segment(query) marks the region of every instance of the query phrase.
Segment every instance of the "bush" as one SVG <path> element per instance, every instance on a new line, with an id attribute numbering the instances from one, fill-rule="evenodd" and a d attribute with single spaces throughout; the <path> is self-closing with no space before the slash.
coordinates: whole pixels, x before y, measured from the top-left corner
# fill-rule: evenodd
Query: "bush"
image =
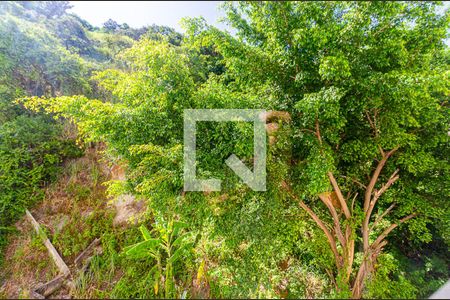
<path id="1" fill-rule="evenodd" d="M 0 125 L 0 191 L 0 229 L 4 228 L 0 233 L 0 245 L 5 243 L 6 236 L 7 228 L 23 214 L 25 209 L 43 197 L 42 187 L 54 179 L 64 158 L 78 156 L 83 152 L 75 145 L 74 141 L 60 139 L 59 135 L 63 125 L 56 122 L 47 116 L 37 115 L 33 116 L 19 115 L 14 119 Z"/>

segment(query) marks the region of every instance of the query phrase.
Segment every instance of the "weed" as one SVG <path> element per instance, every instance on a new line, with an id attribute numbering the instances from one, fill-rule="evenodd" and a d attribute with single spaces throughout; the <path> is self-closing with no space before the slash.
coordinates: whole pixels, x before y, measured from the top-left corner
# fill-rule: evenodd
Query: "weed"
<path id="1" fill-rule="evenodd" d="M 144 241 L 138 243 L 130 246 L 124 249 L 124 253 L 128 256 L 134 258 L 141 258 L 152 257 L 154 260 L 154 265 L 148 273 L 147 279 L 151 282 L 153 287 L 155 296 L 164 295 L 164 298 L 171 298 L 176 297 L 176 293 L 174 277 L 174 265 L 192 248 L 194 244 L 192 240 L 192 232 L 187 232 L 183 233 L 182 231 L 188 224 L 172 220 L 166 221 L 162 218 L 159 222 L 155 222 L 155 226 L 153 232 L 157 237 L 153 239 L 151 233 L 143 224 L 140 228 Z"/>

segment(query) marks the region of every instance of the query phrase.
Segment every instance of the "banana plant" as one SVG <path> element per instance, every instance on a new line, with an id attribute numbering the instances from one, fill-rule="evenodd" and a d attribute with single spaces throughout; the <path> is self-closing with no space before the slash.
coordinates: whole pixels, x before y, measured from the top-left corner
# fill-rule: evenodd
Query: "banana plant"
<path id="1" fill-rule="evenodd" d="M 182 258 L 194 245 L 192 232 L 186 232 L 187 224 L 179 221 L 170 220 L 169 222 L 155 222 L 153 229 L 151 233 L 144 225 L 140 225 L 140 230 L 145 241 L 124 248 L 125 255 L 131 258 L 140 258 L 151 257 L 155 259 L 156 263 L 149 272 L 149 277 L 153 279 L 153 286 L 155 295 L 158 296 L 162 287 L 164 288 L 164 298 L 175 298 L 175 287 L 173 275 L 174 264 Z"/>

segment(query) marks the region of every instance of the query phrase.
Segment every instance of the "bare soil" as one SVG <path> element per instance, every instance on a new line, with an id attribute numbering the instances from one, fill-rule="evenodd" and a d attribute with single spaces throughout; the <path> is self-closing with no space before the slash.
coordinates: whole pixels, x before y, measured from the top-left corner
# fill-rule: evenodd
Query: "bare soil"
<path id="1" fill-rule="evenodd" d="M 144 203 L 137 201 L 130 195 L 121 195 L 109 205 L 105 189 L 104 182 L 112 179 L 117 180 L 125 180 L 124 170 L 118 166 L 108 167 L 101 159 L 98 149 L 89 148 L 83 157 L 68 161 L 64 164 L 63 171 L 57 182 L 45 188 L 45 196 L 44 200 L 29 210 L 37 221 L 46 232 L 50 239 L 52 235 L 58 232 L 75 220 L 81 220 L 96 210 L 101 209 L 115 210 L 116 214 L 114 221 L 115 226 L 127 226 L 131 224 L 129 220 L 135 219 L 145 210 Z M 11 235 L 5 254 L 5 261 L 2 272 L 4 281 L 0 283 L 0 297 L 15 298 L 30 298 L 29 290 L 40 283 L 46 283 L 58 275 L 58 271 L 41 240 L 35 233 L 30 223 L 24 217 L 15 224 L 18 232 Z M 70 288 L 64 286 L 49 297 L 54 299 L 71 298 Z M 54 245 L 57 250 L 71 270 L 75 272 L 74 260 L 79 253 L 66 257 L 62 256 L 63 250 Z M 89 199 L 82 199 L 82 193 L 86 189 L 90 195 Z M 80 199 L 74 198 L 74 192 L 70 190 L 75 188 L 75 194 L 81 194 Z"/>

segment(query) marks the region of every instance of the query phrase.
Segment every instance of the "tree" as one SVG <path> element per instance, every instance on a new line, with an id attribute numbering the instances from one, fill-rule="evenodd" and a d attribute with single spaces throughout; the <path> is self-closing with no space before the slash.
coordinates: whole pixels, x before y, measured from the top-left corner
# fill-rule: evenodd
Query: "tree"
<path id="1" fill-rule="evenodd" d="M 84 75 L 87 71 L 86 64 L 78 55 L 68 52 L 59 42 L 44 26 L 40 26 L 31 22 L 20 20 L 8 14 L 3 14 L 0 26 L 0 34 L 1 38 L 0 45 L 3 55 L 11 62 L 12 66 L 5 65 L 0 67 L 6 72 L 9 72 L 9 76 L 25 90 L 31 95 L 55 95 L 62 92 L 67 93 L 79 93 L 88 92 L 90 88 L 88 85 Z M 53 44 L 53 48 L 48 46 Z"/>
<path id="2" fill-rule="evenodd" d="M 54 18 L 58 18 L 64 15 L 68 9 L 73 7 L 69 1 L 41 1 L 37 2 L 23 1 L 18 1 L 18 3 L 22 5 L 25 9 L 34 11 L 50 19 Z"/>
<path id="3" fill-rule="evenodd" d="M 228 76 L 238 79 L 248 74 L 254 74 L 253 78 L 241 81 L 242 86 L 270 81 L 279 95 L 269 95 L 280 99 L 276 108 L 288 110 L 293 117 L 292 132 L 293 156 L 289 164 L 292 174 L 281 183 L 284 189 L 302 207 L 325 234 L 334 257 L 338 291 L 350 285 L 353 297 L 362 297 L 365 282 L 371 278 L 376 261 L 386 244 L 388 235 L 400 225 L 408 221 L 411 237 L 425 242 L 432 240 L 427 226 L 437 222 L 448 212 L 445 205 L 449 190 L 445 187 L 449 174 L 448 161 L 444 153 L 448 153 L 448 116 L 447 103 L 448 84 L 445 73 L 449 63 L 440 60 L 446 48 L 444 42 L 448 28 L 449 13 L 437 14 L 435 3 L 335 3 L 327 2 L 305 3 L 227 3 L 229 21 L 237 30 L 240 42 L 212 28 L 204 32 L 223 56 L 228 68 Z M 250 64 L 251 58 L 242 54 L 246 48 L 258 53 L 260 65 Z M 354 257 L 361 245 L 362 263 L 355 266 Z M 313 199 L 319 198 L 329 212 L 327 216 Z"/>
<path id="4" fill-rule="evenodd" d="M 45 1 L 43 11 L 48 18 L 52 18 L 56 17 L 57 18 L 62 16 L 67 13 L 65 12 L 69 9 L 73 7 L 70 3 L 69 1 Z"/>
<path id="5" fill-rule="evenodd" d="M 27 95 L 59 95 L 63 93 L 88 93 L 90 89 L 85 78 L 85 66 L 79 56 L 74 55 L 62 47 L 52 31 L 47 29 L 55 20 L 49 20 L 43 15 L 36 17 L 40 13 L 56 13 L 41 8 L 52 3 L 1 3 L 0 9 L 0 165 L 0 248 L 6 243 L 6 234 L 12 231 L 11 225 L 22 216 L 26 208 L 43 198 L 43 186 L 55 178 L 63 160 L 81 154 L 74 141 L 66 138 L 62 134 L 64 125 L 55 121 L 52 117 L 41 113 L 30 113 L 14 100 Z"/>
<path id="6" fill-rule="evenodd" d="M 147 199 L 154 215 L 161 216 L 177 215 L 183 220 L 190 220 L 190 228 L 202 230 L 205 248 L 224 242 L 219 257 L 222 274 L 232 273 L 242 286 L 230 287 L 228 296 L 250 296 L 241 291 L 258 290 L 252 296 L 276 297 L 283 294 L 278 266 L 291 259 L 321 267 L 334 284 L 339 296 L 358 298 L 368 294 L 367 283 L 373 282 L 379 274 L 388 272 L 380 262 L 387 261 L 383 255 L 396 245 L 386 243 L 394 230 L 422 244 L 445 234 L 445 217 L 448 213 L 449 178 L 448 117 L 448 51 L 444 41 L 448 29 L 449 15 L 437 13 L 438 4 L 429 2 L 241 2 L 225 4 L 229 23 L 236 29 L 236 37 L 208 25 L 200 19 L 186 20 L 187 34 L 180 47 L 163 40 L 145 38 L 120 55 L 123 67 L 98 73 L 95 77 L 101 87 L 113 94 L 110 103 L 81 97 L 33 98 L 25 100 L 26 107 L 54 112 L 75 121 L 83 134 L 91 139 L 107 141 L 111 151 L 126 160 L 129 166 L 127 189 Z M 268 192 L 255 193 L 234 177 L 223 162 L 232 152 L 247 162 L 252 162 L 251 127 L 244 124 L 199 124 L 197 145 L 198 176 L 215 177 L 224 180 L 225 191 L 221 193 L 182 193 L 182 113 L 184 108 L 261 108 L 271 111 L 266 117 L 269 133 L 268 166 Z M 263 295 L 260 286 L 273 288 Z M 211 256 L 216 249 L 201 249 Z"/>
<path id="7" fill-rule="evenodd" d="M 107 31 L 113 32 L 117 30 L 120 26 L 117 22 L 111 19 L 109 19 L 104 23 L 103 24 L 103 28 Z"/>

